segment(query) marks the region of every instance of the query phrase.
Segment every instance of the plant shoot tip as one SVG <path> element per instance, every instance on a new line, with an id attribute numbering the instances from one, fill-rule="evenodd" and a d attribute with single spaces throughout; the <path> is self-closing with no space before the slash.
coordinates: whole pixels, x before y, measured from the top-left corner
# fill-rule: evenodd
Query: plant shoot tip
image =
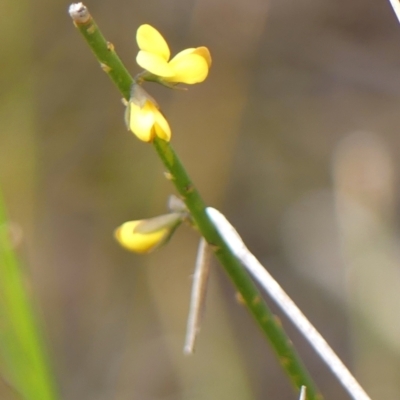
<path id="1" fill-rule="evenodd" d="M 85 23 L 90 19 L 90 15 L 88 10 L 86 6 L 82 3 L 78 3 L 72 3 L 69 8 L 69 13 L 72 19 L 75 23 Z"/>

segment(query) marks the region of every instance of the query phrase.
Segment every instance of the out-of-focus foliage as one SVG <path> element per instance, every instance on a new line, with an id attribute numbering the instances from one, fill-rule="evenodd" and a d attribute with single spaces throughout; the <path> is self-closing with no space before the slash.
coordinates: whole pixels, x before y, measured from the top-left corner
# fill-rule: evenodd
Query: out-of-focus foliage
<path id="1" fill-rule="evenodd" d="M 135 60 L 138 49 L 134 39 L 137 27 L 148 22 L 167 37 L 173 54 L 185 47 L 207 45 L 213 56 L 213 66 L 206 81 L 182 93 L 147 83 L 146 90 L 158 100 L 174 132 L 173 143 L 206 201 L 226 214 L 252 249 L 356 373 L 372 398 L 399 399 L 399 337 L 395 323 L 388 329 L 388 321 L 397 319 L 399 257 L 398 252 L 397 184 L 400 114 L 400 29 L 388 3 L 375 1 L 181 0 L 134 2 L 101 0 L 87 4 L 105 34 L 133 74 L 139 72 Z M 205 399 L 296 398 L 275 359 L 247 312 L 236 302 L 230 285 L 216 264 L 212 275 L 207 308 L 195 357 L 187 358 L 182 353 L 190 284 L 198 238 L 190 229 L 179 229 L 166 247 L 143 257 L 121 250 L 111 234 L 123 221 L 147 218 L 164 213 L 167 196 L 173 191 L 152 148 L 134 139 L 125 127 L 119 94 L 103 73 L 70 22 L 66 3 L 38 0 L 34 4 L 4 0 L 1 15 L 0 179 L 13 222 L 20 225 L 25 236 L 18 252 L 28 266 L 32 291 L 38 298 L 63 399 Z M 344 392 L 290 325 L 282 319 L 327 399 L 345 398 Z M 6 385 L 0 387 L 0 398 L 13 398 Z"/>
<path id="2" fill-rule="evenodd" d="M 32 300 L 28 293 L 22 270 L 18 262 L 15 252 L 19 238 L 19 227 L 8 222 L 1 191 L 0 192 L 0 318 L 0 353 L 2 378 L 9 386 L 14 395 L 18 395 L 25 399 L 38 400 L 56 400 L 57 396 L 55 390 L 51 369 L 43 341 Z"/>

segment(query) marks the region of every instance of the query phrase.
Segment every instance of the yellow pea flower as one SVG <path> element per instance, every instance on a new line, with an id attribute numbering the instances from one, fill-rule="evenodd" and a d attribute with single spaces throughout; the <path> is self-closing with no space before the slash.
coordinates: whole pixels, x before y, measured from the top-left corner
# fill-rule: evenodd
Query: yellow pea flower
<path id="1" fill-rule="evenodd" d="M 195 84 L 204 81 L 208 74 L 208 71 L 211 65 L 211 56 L 209 51 L 206 47 L 190 48 L 182 51 L 170 60 L 170 51 L 168 45 L 162 35 L 154 28 L 148 24 L 144 24 L 139 27 L 137 31 L 137 42 L 140 49 L 136 59 L 137 63 L 143 68 L 153 74 L 161 77 L 163 81 L 177 83 Z"/>
<path id="2" fill-rule="evenodd" d="M 131 221 L 126 222 L 116 229 L 114 235 L 121 246 L 133 252 L 140 253 L 148 253 L 165 244 L 182 221 L 183 217 L 181 213 L 171 213 L 148 219 Z"/>
<path id="3" fill-rule="evenodd" d="M 156 102 L 142 87 L 135 83 L 132 88 L 130 101 L 127 104 L 125 119 L 127 127 L 130 130 L 141 140 L 146 142 L 150 142 L 157 136 L 166 141 L 170 141 L 171 135 L 171 130 L 167 121 L 160 111 Z"/>

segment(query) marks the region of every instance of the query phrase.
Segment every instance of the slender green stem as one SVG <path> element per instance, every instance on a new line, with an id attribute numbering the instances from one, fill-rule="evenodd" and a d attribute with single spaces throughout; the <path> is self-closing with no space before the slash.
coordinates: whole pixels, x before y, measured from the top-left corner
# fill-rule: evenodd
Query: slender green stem
<path id="1" fill-rule="evenodd" d="M 6 379 L 10 384 L 25 400 L 55 400 L 57 397 L 41 335 L 39 331 L 33 308 L 27 295 L 27 289 L 24 284 L 24 279 L 10 240 L 10 229 L 0 192 L 0 352 L 3 370 Z"/>
<path id="2" fill-rule="evenodd" d="M 187 174 L 185 169 L 169 143 L 157 138 L 155 138 L 154 145 L 161 159 L 173 178 L 172 181 L 185 202 L 200 232 L 212 248 L 215 254 L 227 272 L 251 313 L 254 317 L 274 349 L 282 366 L 295 386 L 300 389 L 302 385 L 307 386 L 307 399 L 322 399 L 321 395 L 316 391 L 315 386 L 292 344 L 282 327 L 279 320 L 273 315 L 246 271 L 221 237 L 206 212 L 206 207 L 200 195 Z"/>
<path id="3" fill-rule="evenodd" d="M 225 269 L 245 303 L 274 349 L 283 368 L 296 388 L 300 390 L 302 385 L 307 386 L 307 400 L 323 399 L 301 361 L 290 340 L 285 333 L 279 321 L 271 312 L 250 277 L 219 234 L 206 212 L 206 206 L 179 159 L 170 144 L 156 137 L 153 144 L 164 165 L 170 173 L 171 180 L 182 197 L 194 220 L 200 232 L 213 249 L 215 254 Z M 70 8 L 70 13 L 76 26 L 83 36 L 102 65 L 108 65 L 111 69 L 102 67 L 117 85 L 124 97 L 128 100 L 131 85 L 133 80 L 116 54 L 113 48 L 104 38 L 85 6 L 81 4 L 73 4 Z"/>
<path id="4" fill-rule="evenodd" d="M 108 74 L 111 79 L 116 85 L 126 100 L 129 100 L 131 87 L 134 81 L 130 74 L 116 53 L 113 44 L 107 41 L 102 34 L 97 25 L 89 13 L 87 9 L 81 2 L 77 4 L 72 4 L 70 8 L 70 13 L 75 25 L 83 35 L 89 46 L 91 48 L 100 64 L 101 69 Z"/>

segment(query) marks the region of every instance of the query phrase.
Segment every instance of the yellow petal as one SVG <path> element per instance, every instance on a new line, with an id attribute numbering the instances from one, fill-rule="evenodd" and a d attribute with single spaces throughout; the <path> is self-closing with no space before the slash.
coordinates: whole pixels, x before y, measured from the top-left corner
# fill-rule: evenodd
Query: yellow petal
<path id="1" fill-rule="evenodd" d="M 166 141 L 169 142 L 171 138 L 171 130 L 169 125 L 167 121 L 163 115 L 160 111 L 156 109 L 154 114 L 155 120 L 154 128 L 157 135 L 157 136 Z"/>
<path id="2" fill-rule="evenodd" d="M 208 67 L 211 67 L 212 60 L 211 59 L 211 55 L 208 49 L 209 48 L 202 46 L 204 47 L 193 48 L 189 48 L 182 51 L 177 54 L 173 59 L 175 61 L 181 57 L 186 55 L 189 54 L 196 54 L 204 58 L 208 65 Z"/>
<path id="3" fill-rule="evenodd" d="M 118 241 L 122 246 L 131 251 L 139 253 L 145 253 L 149 252 L 153 250 L 163 243 L 165 239 L 170 232 L 170 229 L 166 227 L 150 233 L 145 233 L 135 232 L 135 230 L 142 221 L 130 221 L 121 225 L 115 232 L 115 236 Z"/>
<path id="4" fill-rule="evenodd" d="M 136 37 L 139 48 L 144 51 L 158 55 L 166 61 L 168 61 L 170 57 L 170 51 L 168 45 L 162 35 L 154 28 L 148 24 L 144 24 L 138 28 Z"/>
<path id="5" fill-rule="evenodd" d="M 211 67 L 212 62 L 211 55 L 207 47 L 202 46 L 195 49 L 193 53 L 202 56 L 206 61 L 208 65 L 208 67 Z"/>
<path id="6" fill-rule="evenodd" d="M 167 77 L 165 80 L 173 82 L 179 82 L 183 83 L 190 84 L 198 83 L 204 81 L 208 74 L 208 65 L 206 60 L 202 56 L 192 53 L 191 53 L 172 59 L 169 63 L 175 74 L 171 77 Z"/>
<path id="7" fill-rule="evenodd" d="M 137 54 L 136 60 L 139 66 L 152 73 L 159 76 L 164 77 L 169 77 L 173 76 L 174 72 L 166 60 L 160 56 L 156 54 L 144 51 L 139 51 L 138 56 Z"/>
<path id="8" fill-rule="evenodd" d="M 154 124 L 155 120 L 153 108 L 150 106 L 151 102 L 147 102 L 143 107 L 138 106 L 130 101 L 129 105 L 130 109 L 129 122 L 129 128 L 141 141 L 149 142 L 153 140 L 155 132 L 154 129 Z"/>
<path id="9" fill-rule="evenodd" d="M 189 54 L 191 54 L 195 52 L 196 50 L 196 48 L 190 48 L 183 50 L 176 54 L 173 58 L 174 61 L 178 60 L 180 58 Z"/>

